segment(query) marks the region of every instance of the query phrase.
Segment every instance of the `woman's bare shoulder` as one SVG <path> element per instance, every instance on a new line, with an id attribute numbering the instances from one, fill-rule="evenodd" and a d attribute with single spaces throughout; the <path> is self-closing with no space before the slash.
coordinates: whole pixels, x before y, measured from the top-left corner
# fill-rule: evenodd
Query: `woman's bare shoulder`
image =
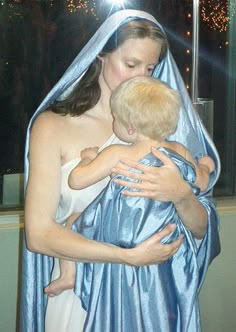
<path id="1" fill-rule="evenodd" d="M 65 120 L 62 116 L 54 113 L 50 111 L 45 111 L 38 115 L 34 122 L 33 121 L 32 127 L 30 131 L 30 143 L 34 148 L 42 146 L 47 150 L 49 145 L 52 149 L 52 145 L 56 151 L 60 147 L 63 140 L 64 135 L 63 124 Z"/>
<path id="2" fill-rule="evenodd" d="M 60 135 L 63 131 L 66 119 L 62 116 L 54 113 L 49 110 L 41 113 L 37 116 L 32 125 L 31 130 L 31 135 L 41 136 L 40 137 L 45 135 L 49 137 L 52 136 L 57 137 L 54 135 Z"/>
<path id="3" fill-rule="evenodd" d="M 62 116 L 52 112 L 53 111 L 48 110 L 39 114 L 36 118 L 33 123 L 32 128 L 37 127 L 47 128 L 48 126 L 52 127 L 55 126 L 55 127 L 63 123 L 64 121 Z"/>

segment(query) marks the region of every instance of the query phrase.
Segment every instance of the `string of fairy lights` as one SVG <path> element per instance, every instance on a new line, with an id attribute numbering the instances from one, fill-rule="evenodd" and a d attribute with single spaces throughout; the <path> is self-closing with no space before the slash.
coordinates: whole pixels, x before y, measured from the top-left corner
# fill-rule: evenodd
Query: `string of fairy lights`
<path id="1" fill-rule="evenodd" d="M 190 89 L 191 71 L 190 65 L 191 61 L 190 57 L 191 53 L 191 52 L 190 48 L 186 48 L 185 53 L 186 53 L 187 61 L 188 65 L 185 65 L 185 75 L 184 79 L 185 81 L 185 85 L 188 91 Z M 189 6 L 189 9 L 186 15 L 187 22 L 187 29 L 185 33 L 188 41 L 187 45 L 188 44 L 189 45 L 191 44 L 190 40 L 191 42 L 192 35 L 190 27 L 192 22 L 192 14 L 190 11 L 191 8 Z"/>
<path id="2" fill-rule="evenodd" d="M 222 32 L 226 31 L 229 23 L 232 18 L 236 13 L 236 2 L 232 1 L 231 8 L 231 13 L 229 13 L 229 6 L 230 0 L 200 0 L 200 13 L 202 21 L 206 23 L 211 30 Z M 78 10 L 85 10 L 86 13 L 90 13 L 96 17 L 96 1 L 80 0 L 67 0 L 67 8 L 70 13 L 76 12 Z M 118 3 L 119 1 L 111 1 L 111 2 Z M 123 6 L 124 1 L 120 1 Z M 186 2 L 192 2 L 191 0 Z M 16 0 L 14 1 L 20 1 Z"/>
<path id="3" fill-rule="evenodd" d="M 212 30 L 220 32 L 224 32 L 227 31 L 228 26 L 231 20 L 236 13 L 236 1 L 232 1 L 231 6 L 231 11 L 229 14 L 230 0 L 200 0 L 199 5 L 200 3 L 200 13 L 202 21 Z M 72 13 L 76 12 L 78 10 L 83 10 L 87 13 L 89 13 L 96 17 L 96 12 L 97 8 L 96 1 L 80 0 L 67 0 L 67 7 L 69 12 Z M 113 6 L 119 2 L 119 1 L 111 1 Z M 187 0 L 188 4 L 193 1 Z M 124 7 L 124 1 L 120 1 L 121 2 Z M 14 1 L 20 1 L 16 0 Z"/>
<path id="4" fill-rule="evenodd" d="M 218 33 L 222 33 L 226 32 L 231 21 L 236 14 L 236 0 L 199 0 L 199 8 L 200 18 L 209 29 Z M 64 0 L 67 11 L 72 14 L 80 11 L 82 13 L 86 15 L 92 15 L 98 21 L 97 13 L 101 6 L 105 4 L 113 9 L 114 8 L 120 9 L 125 7 L 128 2 L 124 0 Z M 192 21 L 192 12 L 193 0 L 185 0 L 187 10 L 186 14 L 187 22 L 187 27 L 186 34 L 187 44 L 191 46 L 192 33 L 191 29 Z M 185 51 L 187 65 L 185 67 L 185 83 L 188 90 L 190 89 L 191 73 L 191 47 L 188 46 Z M 0 5 L 7 5 L 12 8 L 24 4 L 24 0 L 0 0 Z M 50 7 L 56 6 L 57 0 L 48 0 Z M 219 48 L 226 47 L 230 44 L 226 40 L 224 43 L 219 44 Z"/>
<path id="5" fill-rule="evenodd" d="M 200 3 L 200 11 L 202 20 L 206 23 L 211 30 L 213 30 L 221 32 L 227 31 L 228 24 L 229 24 L 231 19 L 232 19 L 236 12 L 236 2 L 234 1 L 231 2 L 231 8 L 230 5 L 230 1 L 224 1 L 216 0 L 218 1 L 210 0 L 201 0 Z"/>
<path id="6" fill-rule="evenodd" d="M 96 11 L 96 2 L 93 0 L 92 1 L 86 0 L 67 0 L 67 8 L 69 12 L 70 13 L 74 13 L 79 10 L 83 10 L 84 12 L 92 15 L 96 18 L 97 18 Z"/>
<path id="7" fill-rule="evenodd" d="M 207 25 L 210 30 L 221 33 L 226 32 L 231 21 L 236 13 L 236 1 L 232 1 L 232 2 L 224 0 L 225 1 L 215 0 L 199 0 L 200 9 L 199 7 L 200 12 L 200 16 L 203 22 Z M 185 84 L 188 91 L 190 88 L 191 74 L 191 70 L 190 65 L 185 65 Z M 185 52 L 187 59 L 186 63 L 192 63 L 190 58 L 191 52 L 190 48 L 186 48 Z M 187 15 L 187 21 L 192 21 L 192 14 L 189 10 L 186 15 Z M 191 31 L 188 29 L 186 32 L 186 38 L 190 41 L 191 35 Z M 226 48 L 229 44 L 229 43 L 226 39 L 223 44 Z M 220 43 L 218 48 L 222 48 L 222 44 Z M 188 4 L 192 3 L 192 1 L 188 0 Z M 187 22 L 187 27 L 188 25 L 192 22 Z M 191 9 L 191 6 L 188 8 Z"/>
<path id="8" fill-rule="evenodd" d="M 220 32 L 226 32 L 229 24 L 232 19 L 236 14 L 236 0 L 199 0 L 200 10 L 200 15 L 203 22 L 212 30 Z M 125 7 L 125 1 L 123 0 L 84 0 L 66 0 L 66 7 L 69 13 L 74 13 L 78 11 L 84 11 L 84 13 L 92 15 L 97 18 L 97 7 L 106 2 L 108 6 L 109 2 L 112 7 L 116 6 L 120 7 L 122 3 L 122 8 Z M 8 1 L 4 0 L 0 0 L 0 5 L 2 6 L 7 5 L 11 7 L 15 5 L 24 4 L 24 0 L 14 0 Z M 51 6 L 55 5 L 57 1 L 55 0 L 48 0 Z M 193 0 L 185 0 L 187 4 L 192 4 Z"/>

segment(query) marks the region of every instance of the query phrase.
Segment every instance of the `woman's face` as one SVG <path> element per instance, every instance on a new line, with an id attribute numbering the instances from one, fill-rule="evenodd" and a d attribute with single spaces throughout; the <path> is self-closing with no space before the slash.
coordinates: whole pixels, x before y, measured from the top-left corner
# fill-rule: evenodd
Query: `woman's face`
<path id="1" fill-rule="evenodd" d="M 156 41 L 149 38 L 137 38 L 126 40 L 118 49 L 111 53 L 109 53 L 104 56 L 100 58 L 102 62 L 102 70 L 100 79 L 101 87 L 104 82 L 110 90 L 114 90 L 119 84 L 133 77 L 140 76 L 151 76 L 152 73 L 159 59 L 161 51 L 161 44 Z"/>

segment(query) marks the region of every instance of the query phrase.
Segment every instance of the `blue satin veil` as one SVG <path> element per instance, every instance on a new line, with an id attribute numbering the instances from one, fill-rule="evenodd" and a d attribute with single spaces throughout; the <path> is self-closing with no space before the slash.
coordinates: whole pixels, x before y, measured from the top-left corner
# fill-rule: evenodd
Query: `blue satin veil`
<path id="1" fill-rule="evenodd" d="M 220 250 L 218 231 L 218 218 L 212 196 L 212 188 L 218 178 L 220 171 L 220 163 L 218 154 L 210 137 L 193 107 L 192 103 L 171 53 L 168 51 L 165 57 L 154 71 L 153 76 L 166 82 L 173 88 L 181 91 L 182 105 L 177 131 L 168 139 L 178 141 L 186 146 L 191 152 L 193 156 L 197 157 L 202 154 L 209 154 L 214 160 L 217 168 L 212 175 L 209 187 L 207 192 L 198 196 L 199 200 L 205 207 L 208 215 L 208 231 L 198 249 L 190 233 L 180 222 L 177 231 L 169 241 L 173 241 L 179 232 L 183 232 L 186 238 L 184 252 L 180 250 L 171 260 L 160 266 L 156 265 L 143 268 L 133 268 L 115 264 L 87 264 L 87 272 L 78 273 L 75 292 L 81 297 L 83 305 L 89 309 L 87 324 L 93 320 L 89 319 L 95 314 L 94 299 L 97 290 L 92 288 L 94 283 L 90 283 L 92 298 L 86 303 L 81 287 L 88 287 L 86 273 L 94 275 L 104 288 L 104 296 L 97 299 L 99 306 L 96 322 L 98 327 L 93 327 L 93 331 L 122 331 L 121 322 L 127 321 L 126 329 L 132 331 L 140 331 L 129 328 L 133 317 L 139 325 L 142 317 L 139 313 L 140 307 L 145 302 L 146 309 L 144 318 L 147 330 L 153 331 L 151 327 L 154 319 L 157 327 L 156 331 L 186 331 L 180 329 L 181 325 L 187 327 L 191 332 L 199 329 L 199 318 L 197 294 L 204 279 L 205 274 L 210 263 Z M 27 133 L 25 153 L 25 183 L 27 183 L 29 171 L 29 163 L 28 156 L 31 127 L 38 114 L 44 111 L 57 99 L 62 99 L 72 91 L 91 63 L 101 51 L 109 38 L 119 26 L 131 20 L 138 19 L 145 19 L 152 22 L 162 29 L 159 23 L 150 15 L 142 11 L 130 10 L 121 10 L 108 18 L 102 25 L 78 55 L 62 77 L 45 98 L 31 119 Z M 24 242 L 23 249 L 23 262 L 21 312 L 21 332 L 44 331 L 44 321 L 47 299 L 43 292 L 43 288 L 49 283 L 53 264 L 52 258 L 28 251 Z M 114 321 L 108 316 L 114 312 L 108 310 L 105 315 L 103 309 L 105 305 L 114 308 L 121 318 Z M 152 207 L 148 205 L 146 214 L 156 216 L 156 222 L 160 217 L 160 208 L 158 208 L 158 217 Z M 133 234 L 136 239 L 137 243 L 149 235 L 142 232 L 142 238 L 137 235 L 134 228 L 129 237 Z M 158 316 L 152 316 L 152 308 L 158 306 L 160 309 Z M 102 320 L 115 325 L 108 325 L 105 330 L 99 325 Z M 169 280 L 166 287 L 161 288 L 159 280 Z M 141 283 L 142 297 L 138 297 L 141 293 L 137 292 L 137 283 Z M 100 204 L 107 204 L 107 195 L 100 199 Z M 150 227 L 149 231 L 158 231 L 158 223 L 154 227 Z M 142 199 L 139 204 L 144 207 L 148 200 Z M 129 306 L 132 301 L 132 315 L 128 315 Z M 135 273 L 128 275 L 127 270 L 135 269 Z M 176 273 L 170 275 L 169 270 L 174 267 Z M 84 269 L 84 264 L 78 263 L 78 269 Z M 180 315 L 180 309 L 186 314 L 186 319 Z M 191 273 L 184 275 L 183 266 Z M 123 306 L 119 307 L 119 300 L 122 296 Z M 180 306 L 176 308 L 174 297 L 175 297 Z M 157 273 L 158 277 L 146 280 Z M 154 162 L 149 155 L 147 162 Z M 128 245 L 136 245 L 132 241 Z M 165 293 L 159 294 L 165 288 Z M 145 209 L 141 209 L 141 216 Z M 77 228 L 84 233 L 84 229 Z M 185 302 L 192 305 L 185 306 Z M 119 279 L 122 274 L 125 278 Z M 172 218 L 176 218 L 174 212 Z M 110 287 L 108 291 L 105 287 Z M 172 329 L 174 325 L 177 329 Z"/>

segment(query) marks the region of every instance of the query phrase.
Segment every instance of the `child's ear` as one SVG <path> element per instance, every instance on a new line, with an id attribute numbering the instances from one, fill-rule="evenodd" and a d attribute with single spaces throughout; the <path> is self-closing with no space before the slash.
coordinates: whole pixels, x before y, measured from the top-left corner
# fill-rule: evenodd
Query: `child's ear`
<path id="1" fill-rule="evenodd" d="M 128 133 L 129 135 L 133 135 L 135 131 L 133 128 L 128 128 Z"/>
<path id="2" fill-rule="evenodd" d="M 136 131 L 135 127 L 130 123 L 129 124 L 129 125 L 127 129 L 127 131 L 129 135 L 133 135 Z"/>

